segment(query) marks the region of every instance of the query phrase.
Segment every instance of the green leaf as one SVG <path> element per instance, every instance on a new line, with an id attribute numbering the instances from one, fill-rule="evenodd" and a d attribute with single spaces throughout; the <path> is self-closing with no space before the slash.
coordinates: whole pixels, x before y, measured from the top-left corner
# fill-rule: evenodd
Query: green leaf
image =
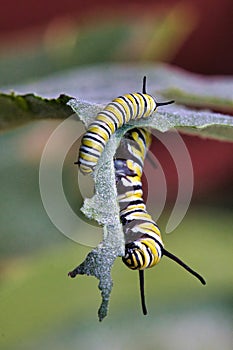
<path id="1" fill-rule="evenodd" d="M 104 64 L 100 65 L 96 65 L 57 74 L 34 83 L 13 87 L 18 90 L 18 94 L 12 92 L 8 93 L 10 87 L 6 88 L 5 93 L 0 94 L 0 129 L 2 130 L 26 123 L 31 120 L 52 118 L 65 119 L 70 115 L 71 109 L 64 104 L 73 96 L 78 96 L 79 100 L 87 100 L 92 104 L 97 101 L 106 104 L 118 95 L 130 92 L 140 91 L 142 78 L 145 74 L 147 77 L 148 87 L 147 91 L 159 101 L 165 98 L 174 99 L 178 103 L 203 109 L 210 108 L 220 112 L 233 113 L 233 79 L 228 77 L 205 77 L 184 71 L 171 66 L 158 64 L 139 65 Z M 61 93 L 61 90 L 65 94 L 57 98 Z M 159 98 L 158 94 L 164 96 Z M 33 91 L 34 94 L 27 93 Z M 210 132 L 210 135 L 215 133 Z"/>
<path id="2" fill-rule="evenodd" d="M 41 119 L 64 119 L 70 116 L 71 110 L 67 103 L 71 97 L 64 95 L 60 95 L 57 99 L 52 99 L 42 98 L 34 94 L 18 95 L 14 93 L 7 94 L 3 93 L 0 93 L 0 130 L 6 130 L 13 127 L 17 126 L 22 125 L 32 120 Z"/>
<path id="3" fill-rule="evenodd" d="M 183 104 L 195 107 L 201 107 L 205 106 L 206 108 L 213 109 L 221 109 L 221 111 L 226 112 L 231 112 L 233 109 L 233 98 L 232 100 L 229 95 L 229 98 L 226 96 L 221 97 L 220 93 L 219 95 L 220 90 L 219 92 L 218 90 L 218 95 L 214 96 L 204 94 L 200 94 L 200 90 L 199 89 L 195 92 L 196 91 L 191 92 L 183 89 L 181 88 L 169 88 L 162 91 L 161 92 L 161 93 L 164 97 L 169 98 L 171 97 L 175 99 L 177 103 Z M 208 87 L 207 90 L 208 92 Z"/>
<path id="4" fill-rule="evenodd" d="M 115 184 L 115 175 L 113 161 L 112 161 L 118 144 L 124 131 L 120 130 L 113 135 L 107 144 L 103 155 L 100 159 L 94 173 L 95 189 L 95 195 L 91 198 L 85 199 L 84 204 L 81 210 L 89 219 L 95 219 L 101 225 L 103 225 L 103 241 L 98 246 L 89 253 L 85 261 L 73 271 L 78 274 L 92 275 L 99 279 L 99 286 L 102 296 L 102 303 L 98 312 L 100 322 L 107 314 L 108 304 L 112 287 L 111 268 L 116 258 L 124 255 L 124 236 L 119 216 L 119 209 L 117 199 L 117 194 Z M 68 104 L 75 110 L 80 109 L 81 113 L 78 113 L 79 117 L 86 124 L 90 123 L 94 118 L 97 107 L 98 111 L 100 107 L 83 102 L 79 103 L 72 99 Z"/>

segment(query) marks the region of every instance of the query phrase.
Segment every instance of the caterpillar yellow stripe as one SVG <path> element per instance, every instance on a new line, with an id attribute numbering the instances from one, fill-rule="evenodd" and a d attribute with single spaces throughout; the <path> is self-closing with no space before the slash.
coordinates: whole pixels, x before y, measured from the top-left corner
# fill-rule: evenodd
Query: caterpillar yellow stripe
<path id="1" fill-rule="evenodd" d="M 169 101 L 160 103 L 156 102 L 154 97 L 146 93 L 146 77 L 143 78 L 143 93 L 129 93 L 116 98 L 111 102 L 98 114 L 93 122 L 89 126 L 81 141 L 78 159 L 79 160 L 75 163 L 80 165 L 80 171 L 84 174 L 92 173 L 98 161 L 98 160 L 104 149 L 106 144 L 113 133 L 119 128 L 131 120 L 143 118 L 147 118 L 160 106 L 169 104 L 175 101 Z"/>

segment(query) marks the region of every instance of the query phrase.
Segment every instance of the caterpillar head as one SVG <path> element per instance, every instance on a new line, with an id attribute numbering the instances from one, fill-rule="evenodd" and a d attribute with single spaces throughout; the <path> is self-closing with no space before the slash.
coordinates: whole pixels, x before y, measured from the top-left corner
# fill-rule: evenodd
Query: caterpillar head
<path id="1" fill-rule="evenodd" d="M 198 278 L 200 282 L 204 285 L 206 284 L 205 279 L 192 269 L 181 260 L 177 257 L 163 248 L 159 246 L 160 248 L 160 252 L 156 248 L 156 252 L 148 246 L 150 245 L 145 243 L 142 237 L 142 239 L 132 242 L 126 244 L 125 249 L 125 255 L 122 259 L 126 266 L 134 270 L 139 270 L 139 274 L 140 290 L 142 310 L 144 315 L 148 314 L 145 301 L 144 282 L 144 270 L 149 267 L 151 267 L 158 263 L 163 255 L 171 259 L 177 263 L 197 278 Z M 150 258 L 155 258 L 157 254 L 157 260 L 154 260 L 154 264 Z M 150 242 L 150 239 L 147 238 L 147 242 Z"/>
<path id="2" fill-rule="evenodd" d="M 126 266 L 134 270 L 143 270 L 147 268 L 149 268 L 157 264 L 160 260 L 162 256 L 161 248 L 159 246 L 153 239 L 148 238 L 144 239 L 142 238 L 138 240 L 133 242 L 127 243 L 125 247 L 125 255 L 122 259 Z"/>

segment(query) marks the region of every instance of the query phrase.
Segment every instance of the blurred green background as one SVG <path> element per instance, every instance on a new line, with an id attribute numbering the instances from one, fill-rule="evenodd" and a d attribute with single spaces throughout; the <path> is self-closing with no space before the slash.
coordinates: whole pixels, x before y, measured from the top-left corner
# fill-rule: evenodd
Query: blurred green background
<path id="1" fill-rule="evenodd" d="M 24 146 L 38 133 L 38 138 L 43 135 L 45 141 L 47 134 L 55 127 L 55 123 L 43 122 L 14 130 L 1 136 L 1 208 L 0 313 L 1 344 L 3 349 L 47 349 L 52 348 L 65 349 L 99 349 L 112 347 L 117 349 L 132 348 L 154 349 L 155 344 L 157 349 L 186 349 L 188 344 L 190 349 L 216 349 L 225 344 L 222 348 L 229 349 L 232 333 L 231 313 L 232 299 L 232 217 L 230 209 L 192 204 L 180 227 L 174 233 L 163 236 L 166 247 L 182 258 L 206 278 L 207 286 L 202 286 L 199 282 L 173 262 L 164 258 L 156 268 L 146 271 L 146 292 L 149 314 L 145 317 L 141 312 L 138 283 L 138 274 L 127 269 L 119 259 L 114 266 L 112 275 L 114 284 L 108 317 L 99 325 L 96 314 L 100 303 L 100 297 L 97 287 L 97 282 L 94 278 L 81 276 L 72 281 L 67 276 L 67 272 L 82 261 L 91 248 L 82 246 L 71 241 L 56 230 L 45 213 L 39 194 L 38 175 L 40 148 L 34 149 Z M 76 181 L 76 168 L 71 165 L 77 151 L 73 149 L 68 156 L 64 173 L 64 189 L 74 209 L 79 207 L 78 190 L 74 185 Z M 166 212 L 159 223 L 163 231 L 166 221 Z M 85 225 L 88 235 L 89 224 Z"/>
<path id="2" fill-rule="evenodd" d="M 82 262 L 90 249 L 73 242 L 60 233 L 50 221 L 43 207 L 40 197 L 38 179 L 39 162 L 43 148 L 48 138 L 59 122 L 44 121 L 31 123 L 25 126 L 8 131 L 0 136 L 0 178 L 1 182 L 0 213 L 1 230 L 0 237 L 0 348 L 5 350 L 50 349 L 142 349 L 181 349 L 199 350 L 232 349 L 232 291 L 232 200 L 229 194 L 228 183 L 224 183 L 214 191 L 205 192 L 204 196 L 196 196 L 184 220 L 174 233 L 163 236 L 166 248 L 176 254 L 205 277 L 208 283 L 205 287 L 178 266 L 165 258 L 156 268 L 146 271 L 146 294 L 149 313 L 145 318 L 141 312 L 138 283 L 138 274 L 127 269 L 118 258 L 112 272 L 114 284 L 108 317 L 100 324 L 97 320 L 97 312 L 100 302 L 100 296 L 97 288 L 98 280 L 81 276 L 72 281 L 67 276 L 68 271 Z M 84 13 L 80 23 L 74 19 L 63 20 L 61 16 L 50 21 L 31 38 L 30 44 L 20 50 L 16 33 L 8 42 L 0 58 L 0 83 L 11 88 L 26 81 L 36 81 L 41 77 L 71 67 L 100 62 L 144 62 L 153 61 L 174 62 L 182 45 L 198 30 L 201 16 L 194 2 L 171 4 L 162 9 L 158 0 L 158 8 L 134 7 L 133 16 L 128 8 L 125 17 L 118 13 L 114 16 L 114 7 L 109 8 L 110 20 L 106 20 L 106 13 L 97 12 L 102 20 L 96 20 L 94 12 Z M 73 162 L 76 157 L 77 147 L 73 146 L 65 161 L 63 181 L 66 195 L 77 214 L 82 201 L 79 191 L 76 187 L 77 175 Z M 169 212 L 169 204 L 159 223 L 163 232 Z M 28 38 L 28 32 L 23 37 L 21 32 L 19 38 Z M 197 59 L 194 55 L 193 71 Z M 89 224 L 85 224 L 88 235 Z M 189 56 L 189 66 L 193 62 Z M 205 56 L 204 47 L 201 56 Z"/>

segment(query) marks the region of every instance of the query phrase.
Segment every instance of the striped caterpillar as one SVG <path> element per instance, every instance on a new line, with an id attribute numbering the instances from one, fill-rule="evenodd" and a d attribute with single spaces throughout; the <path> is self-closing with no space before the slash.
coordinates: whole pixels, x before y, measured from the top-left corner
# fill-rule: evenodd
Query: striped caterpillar
<path id="1" fill-rule="evenodd" d="M 114 162 L 116 182 L 120 212 L 120 219 L 123 226 L 126 241 L 125 250 L 125 255 L 122 259 L 126 266 L 133 270 L 139 270 L 140 289 L 142 308 L 143 313 L 147 314 L 144 291 L 144 269 L 155 266 L 161 260 L 162 256 L 166 256 L 176 262 L 189 272 L 199 279 L 202 284 L 206 284 L 206 280 L 177 257 L 165 249 L 162 239 L 159 227 L 148 213 L 143 198 L 142 184 L 141 179 L 143 170 L 144 160 L 151 141 L 151 137 L 150 132 L 143 128 L 134 128 L 127 132 L 121 141 L 114 158 Z M 111 135 L 119 128 L 131 120 L 143 118 L 148 118 L 159 106 L 168 105 L 175 101 L 170 101 L 159 103 L 150 95 L 146 93 L 146 77 L 144 77 L 142 93 L 132 93 L 123 95 L 115 99 L 111 102 L 98 114 L 93 122 L 89 126 L 87 131 L 82 138 L 77 164 L 79 164 L 80 169 L 83 174 L 87 174 L 92 173 Z M 75 276 L 75 270 L 70 273 L 71 278 Z"/>

